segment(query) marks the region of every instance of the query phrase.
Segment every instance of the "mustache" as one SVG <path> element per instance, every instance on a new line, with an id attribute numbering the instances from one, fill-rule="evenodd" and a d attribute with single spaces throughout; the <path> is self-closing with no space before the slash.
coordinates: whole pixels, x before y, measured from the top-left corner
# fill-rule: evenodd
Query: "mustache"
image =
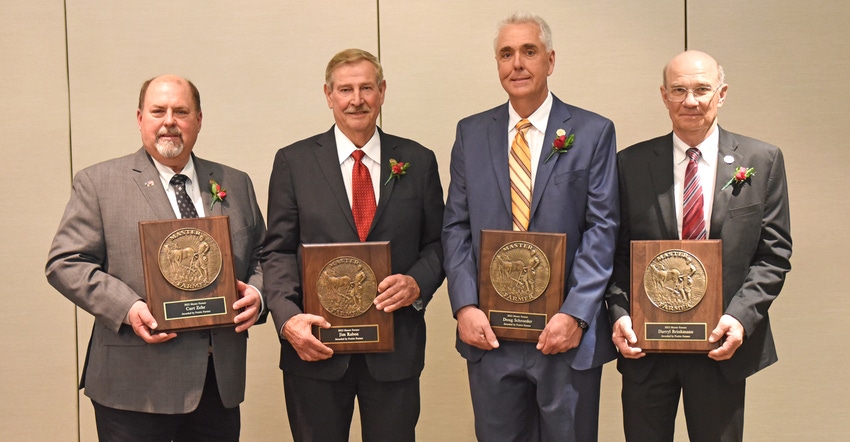
<path id="1" fill-rule="evenodd" d="M 182 133 L 179 128 L 175 127 L 171 128 L 164 128 L 160 129 L 157 133 L 157 138 L 162 137 L 160 136 L 167 135 L 178 136 L 182 138 Z"/>
<path id="2" fill-rule="evenodd" d="M 364 103 L 358 106 L 349 106 L 349 107 L 345 109 L 344 113 L 348 114 L 349 113 L 371 112 L 371 108 L 366 104 Z"/>

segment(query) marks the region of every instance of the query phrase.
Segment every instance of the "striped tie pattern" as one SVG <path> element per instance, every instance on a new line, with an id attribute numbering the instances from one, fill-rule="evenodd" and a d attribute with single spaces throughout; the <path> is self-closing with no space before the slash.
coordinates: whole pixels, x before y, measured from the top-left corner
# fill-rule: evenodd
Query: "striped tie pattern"
<path id="1" fill-rule="evenodd" d="M 525 135 L 532 125 L 526 118 L 517 123 L 516 128 L 517 132 L 511 146 L 509 161 L 513 230 L 518 231 L 527 231 L 529 224 L 532 192 L 531 173 L 531 159 L 530 150 Z"/>
<path id="2" fill-rule="evenodd" d="M 352 173 L 352 212 L 357 229 L 359 238 L 361 242 L 365 241 L 368 235 L 376 210 L 376 204 L 375 195 L 370 173 L 367 167 L 363 164 L 362 160 L 366 153 L 357 148 L 351 155 L 355 161 Z"/>
<path id="3" fill-rule="evenodd" d="M 707 238 L 705 219 L 703 212 L 704 203 L 698 168 L 698 163 L 702 153 L 696 148 L 690 148 L 685 152 L 689 158 L 686 168 L 685 179 L 685 186 L 683 192 L 683 210 L 682 239 L 692 239 L 701 240 Z"/>
<path id="4" fill-rule="evenodd" d="M 196 209 L 185 189 L 185 183 L 188 179 L 188 177 L 182 174 L 176 174 L 171 178 L 170 183 L 173 187 L 175 191 L 176 199 L 181 216 L 181 218 L 197 218 L 198 214 Z"/>

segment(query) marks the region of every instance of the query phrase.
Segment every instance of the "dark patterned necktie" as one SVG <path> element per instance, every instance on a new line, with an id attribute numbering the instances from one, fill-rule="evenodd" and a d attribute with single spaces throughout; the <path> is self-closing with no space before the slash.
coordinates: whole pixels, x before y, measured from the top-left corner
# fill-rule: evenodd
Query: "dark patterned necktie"
<path id="1" fill-rule="evenodd" d="M 361 149 L 356 149 L 351 155 L 355 161 L 352 173 L 352 212 L 357 229 L 359 238 L 361 242 L 365 241 L 372 223 L 376 209 L 375 194 L 370 174 L 368 168 L 361 162 L 365 154 Z"/>
<path id="2" fill-rule="evenodd" d="M 198 214 L 194 205 L 187 193 L 185 189 L 185 183 L 188 178 L 187 176 L 180 174 L 176 174 L 171 178 L 170 183 L 174 188 L 176 195 L 176 199 L 180 213 L 181 218 L 197 218 Z"/>
<path id="3" fill-rule="evenodd" d="M 686 152 L 689 159 L 686 169 L 685 178 L 685 186 L 683 192 L 683 210 L 682 239 L 688 239 L 701 240 L 706 239 L 706 231 L 705 218 L 703 212 L 704 203 L 698 168 L 698 162 L 701 157 L 701 152 L 696 148 L 689 148 Z"/>

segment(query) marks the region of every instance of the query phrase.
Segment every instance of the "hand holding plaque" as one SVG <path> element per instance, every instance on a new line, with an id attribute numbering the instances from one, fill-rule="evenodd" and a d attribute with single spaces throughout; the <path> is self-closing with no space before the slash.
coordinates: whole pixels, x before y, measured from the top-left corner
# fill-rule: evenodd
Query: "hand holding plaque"
<path id="1" fill-rule="evenodd" d="M 637 346 L 646 352 L 705 353 L 718 346 L 708 342 L 709 334 L 718 321 L 722 313 L 722 253 L 720 240 L 631 241 L 631 313 L 634 331 L 638 339 Z"/>
<path id="2" fill-rule="evenodd" d="M 302 284 L 304 296 L 304 312 L 324 317 L 331 325 L 330 329 L 314 327 L 314 334 L 324 344 L 332 348 L 335 353 L 359 353 L 392 351 L 394 347 L 393 330 L 393 314 L 380 311 L 375 308 L 373 302 L 377 294 L 377 286 L 391 271 L 389 242 L 369 242 L 365 243 L 302 244 Z"/>
<path id="3" fill-rule="evenodd" d="M 500 338 L 535 343 L 551 317 L 558 312 L 563 302 L 564 277 L 566 245 L 566 234 L 484 230 L 481 234 L 481 259 L 479 273 L 479 307 L 488 317 L 495 335 Z"/>
<path id="4" fill-rule="evenodd" d="M 230 240 L 229 218 L 225 216 L 141 222 L 139 226 L 148 307 L 158 324 L 157 332 L 161 332 L 208 328 L 223 326 L 234 326 L 234 320 L 238 312 L 231 307 L 238 298 L 238 294 Z"/>

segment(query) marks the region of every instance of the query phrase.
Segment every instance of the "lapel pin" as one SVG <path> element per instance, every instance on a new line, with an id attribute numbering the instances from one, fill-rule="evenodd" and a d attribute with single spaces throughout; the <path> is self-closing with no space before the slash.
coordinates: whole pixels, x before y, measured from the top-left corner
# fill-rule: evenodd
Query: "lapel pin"
<path id="1" fill-rule="evenodd" d="M 154 181 L 150 180 L 151 181 L 148 181 L 144 184 L 146 188 L 147 187 L 153 187 L 154 185 Z"/>
<path id="2" fill-rule="evenodd" d="M 724 156 L 724 162 L 727 164 L 731 164 L 735 161 L 734 160 L 733 156 L 729 155 L 725 155 L 727 156 Z"/>

